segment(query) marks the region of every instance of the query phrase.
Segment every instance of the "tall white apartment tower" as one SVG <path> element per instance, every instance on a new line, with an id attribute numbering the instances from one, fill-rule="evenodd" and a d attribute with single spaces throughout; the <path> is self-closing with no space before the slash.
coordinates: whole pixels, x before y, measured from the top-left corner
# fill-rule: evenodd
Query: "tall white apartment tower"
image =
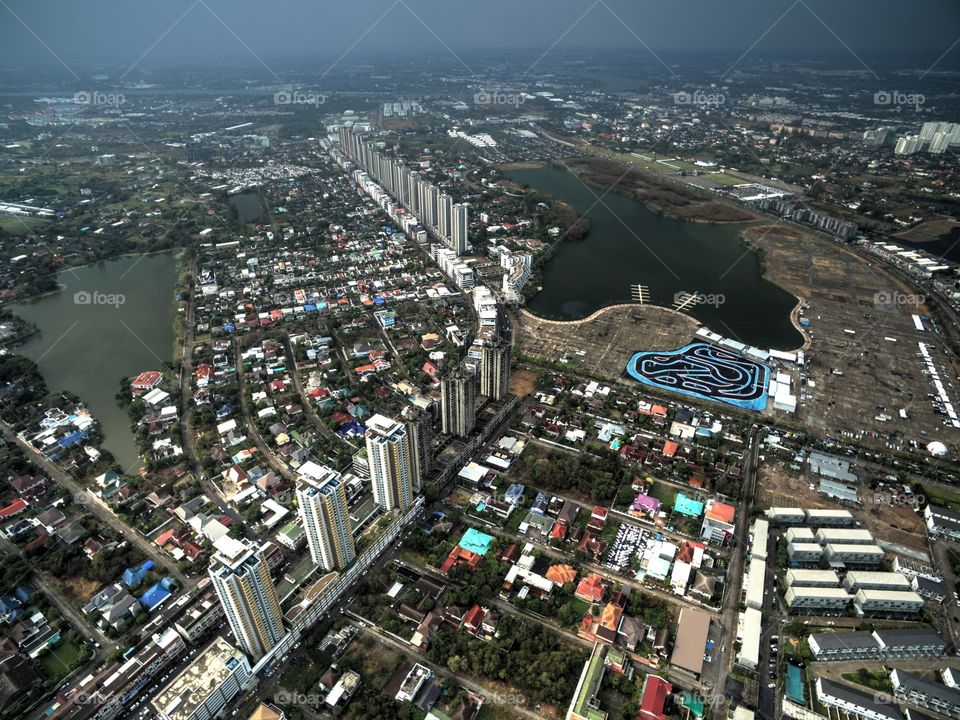
<path id="1" fill-rule="evenodd" d="M 340 473 L 328 467 L 310 464 L 317 472 L 301 473 L 296 490 L 300 515 L 313 561 L 326 570 L 345 569 L 357 555 L 348 510 L 345 484 L 342 480 Z"/>
<path id="2" fill-rule="evenodd" d="M 286 635 L 279 601 L 263 551 L 255 544 L 247 540 L 237 540 L 226 536 L 217 542 L 217 552 L 212 559 L 208 571 L 216 593 L 224 609 L 226 617 L 236 640 L 255 662 L 274 647 Z"/>
<path id="3" fill-rule="evenodd" d="M 398 508 L 405 511 L 413 502 L 414 486 L 419 486 L 420 478 L 415 476 L 417 467 L 413 460 L 411 444 L 404 424 L 380 414 L 375 414 L 366 421 L 367 428 L 365 436 L 367 457 L 375 502 L 386 511 Z"/>

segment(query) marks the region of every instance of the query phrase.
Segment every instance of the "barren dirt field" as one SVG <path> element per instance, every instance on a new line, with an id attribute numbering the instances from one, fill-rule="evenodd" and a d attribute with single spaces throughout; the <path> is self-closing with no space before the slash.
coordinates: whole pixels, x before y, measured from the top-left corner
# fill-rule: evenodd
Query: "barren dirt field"
<path id="1" fill-rule="evenodd" d="M 566 355 L 571 370 L 581 369 L 615 379 L 622 375 L 628 359 L 636 352 L 642 350 L 664 350 L 675 349 L 691 341 L 700 324 L 690 316 L 654 305 L 620 305 L 602 309 L 582 320 L 570 321 L 558 321 L 544 320 L 522 309 L 515 321 L 515 334 L 522 353 L 549 362 L 560 362 Z"/>
<path id="2" fill-rule="evenodd" d="M 926 395 L 934 391 L 918 354 L 918 342 L 929 343 L 953 402 L 960 385 L 952 371 L 947 371 L 943 346 L 938 335 L 929 330 L 922 332 L 915 329 L 911 316 L 929 314 L 921 299 L 875 264 L 871 264 L 842 245 L 785 227 L 765 226 L 748 229 L 745 240 L 763 253 L 766 276 L 803 300 L 802 316 L 809 320 L 807 357 L 810 375 L 816 387 L 807 388 L 812 398 L 798 409 L 798 418 L 819 436 L 833 436 L 845 432 L 856 434 L 863 443 L 885 446 L 873 433 L 901 433 L 896 446 L 904 448 L 903 438 L 927 442 L 935 437 L 949 444 L 960 439 L 960 430 L 947 426 Z M 901 420 L 898 410 L 906 408 L 909 418 Z"/>
<path id="3" fill-rule="evenodd" d="M 863 503 L 863 508 L 846 506 L 865 529 L 869 529 L 877 540 L 900 545 L 916 550 L 926 552 L 926 537 L 923 520 L 911 507 L 904 505 L 896 507 L 874 502 L 875 494 L 866 483 L 861 482 L 856 485 Z M 789 469 L 776 462 L 764 462 L 760 465 L 757 486 L 757 507 L 764 508 L 775 507 L 832 508 L 839 507 L 836 502 L 819 494 L 817 490 L 819 479 L 806 468 L 801 472 Z"/>

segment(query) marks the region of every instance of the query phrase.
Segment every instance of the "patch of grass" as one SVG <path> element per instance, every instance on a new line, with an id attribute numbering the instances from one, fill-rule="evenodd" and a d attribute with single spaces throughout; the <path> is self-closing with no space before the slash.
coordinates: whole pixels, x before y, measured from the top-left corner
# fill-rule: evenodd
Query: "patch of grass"
<path id="1" fill-rule="evenodd" d="M 939 505 L 955 510 L 960 509 L 960 493 L 954 492 L 940 486 L 935 486 L 927 484 L 922 484 L 922 494 L 930 504 Z"/>
<path id="2" fill-rule="evenodd" d="M 744 179 L 723 173 L 712 173 L 701 177 L 703 177 L 713 183 L 720 185 L 725 185 L 729 186 L 743 184 L 746 182 Z"/>
<path id="3" fill-rule="evenodd" d="M 47 652 L 39 658 L 38 663 L 44 675 L 50 680 L 51 684 L 57 684 L 82 662 L 85 655 L 85 647 L 77 641 L 65 639 L 61 644 Z"/>

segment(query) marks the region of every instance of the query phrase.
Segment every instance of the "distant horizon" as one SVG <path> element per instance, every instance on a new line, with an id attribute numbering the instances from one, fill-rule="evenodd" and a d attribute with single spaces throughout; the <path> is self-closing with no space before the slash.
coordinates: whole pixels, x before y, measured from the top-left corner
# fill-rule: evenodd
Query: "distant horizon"
<path id="1" fill-rule="evenodd" d="M 170 0 L 161 4 L 99 0 L 89 2 L 9 0 L 0 5 L 0 58 L 5 69 L 57 69 L 67 76 L 78 75 L 76 68 L 122 68 L 126 74 L 187 67 L 228 68 L 258 67 L 268 74 L 297 62 L 339 66 L 379 59 L 447 56 L 464 66 L 466 57 L 531 55 L 530 72 L 562 53 L 633 53 L 664 69 L 687 58 L 719 55 L 741 64 L 763 58 L 799 58 L 850 63 L 863 67 L 900 60 L 944 68 L 960 67 L 960 4 L 952 0 L 915 0 L 908 9 L 895 0 L 727 0 L 723 5 L 709 0 L 687 0 L 682 7 L 638 0 L 526 0 L 521 4 L 490 0 L 477 9 L 436 0 L 371 0 L 347 5 L 306 3 L 301 0 L 277 0 L 267 9 L 251 0 Z"/>

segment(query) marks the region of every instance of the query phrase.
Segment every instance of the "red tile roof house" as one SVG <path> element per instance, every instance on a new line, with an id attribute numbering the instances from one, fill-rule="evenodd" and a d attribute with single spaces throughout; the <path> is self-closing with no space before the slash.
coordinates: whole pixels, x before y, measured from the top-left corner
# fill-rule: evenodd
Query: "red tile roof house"
<path id="1" fill-rule="evenodd" d="M 605 590 L 601 576 L 595 574 L 591 574 L 581 580 L 574 594 L 578 598 L 590 603 L 599 602 L 602 600 Z"/>
<path id="2" fill-rule="evenodd" d="M 144 371 L 131 382 L 132 395 L 138 396 L 151 390 L 158 386 L 162 380 L 162 376 L 160 372 L 156 371 Z"/>
<path id="3" fill-rule="evenodd" d="M 640 708 L 634 720 L 666 720 L 667 716 L 663 713 L 666 701 L 673 689 L 669 682 L 658 676 L 650 674 L 645 678 Z"/>
<path id="4" fill-rule="evenodd" d="M 14 516 L 24 511 L 29 506 L 23 499 L 17 498 L 8 505 L 0 510 L 0 520 L 5 520 Z"/>
<path id="5" fill-rule="evenodd" d="M 464 617 L 463 622 L 463 628 L 475 636 L 482 625 L 485 614 L 486 614 L 483 608 L 478 605 L 474 605 L 467 613 Z"/>

